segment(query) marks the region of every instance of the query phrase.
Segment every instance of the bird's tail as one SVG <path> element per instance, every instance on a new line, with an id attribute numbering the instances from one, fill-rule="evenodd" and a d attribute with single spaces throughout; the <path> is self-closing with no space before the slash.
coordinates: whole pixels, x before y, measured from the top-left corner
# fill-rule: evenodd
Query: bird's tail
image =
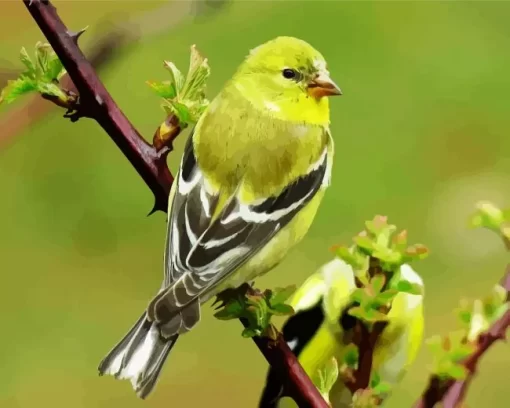
<path id="1" fill-rule="evenodd" d="M 100 375 L 112 375 L 117 379 L 129 379 L 138 396 L 144 398 L 149 395 L 156 383 L 162 367 L 168 355 L 178 338 L 178 333 L 166 339 L 161 337 L 158 329 L 155 324 L 149 321 L 145 312 L 133 327 L 127 334 L 110 352 L 102 361 L 98 368 Z"/>
<path id="2" fill-rule="evenodd" d="M 266 379 L 266 383 L 259 402 L 258 408 L 277 408 L 279 403 L 280 399 L 285 396 L 283 386 L 281 382 L 280 377 L 274 370 L 275 369 L 270 368 Z"/>

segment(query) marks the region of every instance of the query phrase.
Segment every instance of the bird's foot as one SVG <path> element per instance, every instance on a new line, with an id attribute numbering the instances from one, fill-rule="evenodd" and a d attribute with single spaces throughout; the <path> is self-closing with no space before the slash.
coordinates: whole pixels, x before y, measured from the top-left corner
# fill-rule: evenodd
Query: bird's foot
<path id="1" fill-rule="evenodd" d="M 241 336 L 250 338 L 256 336 L 264 336 L 272 339 L 277 337 L 277 331 L 271 323 L 271 317 L 275 315 L 291 315 L 295 312 L 292 307 L 285 303 L 295 290 L 295 286 L 270 290 L 261 291 L 253 287 L 251 284 L 246 283 L 235 289 L 227 289 L 218 295 L 215 304 L 222 302 L 217 309 L 222 309 L 215 313 L 215 317 L 221 320 L 241 319 L 245 328 Z"/>
<path id="2" fill-rule="evenodd" d="M 259 290 L 253 287 L 253 283 L 245 283 L 240 286 L 236 288 L 230 288 L 223 291 L 218 294 L 212 306 L 219 305 L 214 308 L 217 310 L 223 308 L 229 303 L 231 303 L 235 301 L 239 301 L 243 299 L 248 295 L 255 295 Z"/>

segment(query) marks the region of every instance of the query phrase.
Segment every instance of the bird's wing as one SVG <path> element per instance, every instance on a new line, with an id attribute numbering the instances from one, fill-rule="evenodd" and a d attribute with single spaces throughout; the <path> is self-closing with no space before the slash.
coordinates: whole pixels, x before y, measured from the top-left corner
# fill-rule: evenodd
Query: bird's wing
<path id="1" fill-rule="evenodd" d="M 179 177 L 169 221 L 169 236 L 166 255 L 167 268 L 165 281 L 168 287 L 166 291 L 160 293 L 153 307 L 157 318 L 158 302 L 166 312 L 180 309 L 226 278 L 260 249 L 302 209 L 329 180 L 330 150 L 327 145 L 318 160 L 309 169 L 307 173 L 288 186 L 278 195 L 257 202 L 245 203 L 240 198 L 240 194 L 232 195 L 218 217 L 211 218 L 217 203 L 217 196 L 208 194 L 203 173 L 200 170 L 194 157 L 192 143 L 188 142 Z"/>
<path id="2" fill-rule="evenodd" d="M 180 170 L 175 182 L 175 188 L 171 194 L 171 206 L 169 211 L 165 255 L 165 275 L 163 287 L 167 287 L 184 275 L 188 270 L 186 263 L 186 259 L 199 238 L 210 225 L 218 202 L 219 193 L 208 186 L 203 174 L 197 163 L 193 147 L 193 131 L 188 139 L 181 163 Z"/>

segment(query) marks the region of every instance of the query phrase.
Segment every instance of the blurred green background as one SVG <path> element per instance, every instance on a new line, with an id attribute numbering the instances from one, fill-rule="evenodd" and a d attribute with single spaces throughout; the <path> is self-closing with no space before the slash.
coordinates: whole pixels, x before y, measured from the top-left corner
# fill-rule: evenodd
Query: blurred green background
<path id="1" fill-rule="evenodd" d="M 478 199 L 489 199 L 500 205 L 510 205 L 509 107 L 510 73 L 510 2 L 401 2 L 237 1 L 203 17 L 184 17 L 173 26 L 119 50 L 117 58 L 99 73 L 102 79 L 130 120 L 149 138 L 165 115 L 144 80 L 168 79 L 161 60 L 172 60 L 181 68 L 187 67 L 190 45 L 195 43 L 213 67 L 208 96 L 213 97 L 251 48 L 277 35 L 299 36 L 317 47 L 327 58 L 332 75 L 345 94 L 332 102 L 332 131 L 337 145 L 332 187 L 306 240 L 275 270 L 257 283 L 262 288 L 300 282 L 332 256 L 327 248 L 336 243 L 349 243 L 350 237 L 362 229 L 364 220 L 380 214 L 388 215 L 391 222 L 410 231 L 410 241 L 428 244 L 433 254 L 417 267 L 426 282 L 426 336 L 450 330 L 457 323 L 452 312 L 461 296 L 483 296 L 502 275 L 508 257 L 498 239 L 488 232 L 467 230 L 466 219 Z M 2 325 L 0 343 L 0 407 L 76 408 L 114 407 L 255 407 L 265 376 L 266 362 L 250 341 L 240 338 L 241 324 L 214 320 L 210 308 L 205 306 L 202 324 L 178 343 L 166 365 L 157 390 L 145 403 L 136 398 L 128 383 L 97 377 L 97 364 L 136 319 L 160 285 L 165 228 L 164 213 L 146 217 L 153 201 L 148 189 L 108 137 L 93 121 L 83 120 L 73 124 L 61 118 L 58 109 L 18 135 L 0 150 L 0 256 Z M 161 7 L 161 1 L 68 1 L 56 3 L 63 19 L 73 30 L 90 24 L 92 32 L 108 29 L 105 19 L 113 22 Z M 508 345 L 499 345 L 484 358 L 479 377 L 470 390 L 468 402 L 471 407 L 508 407 L 507 378 L 510 356 Z M 20 1 L 1 1 L 0 59 L 19 68 L 17 57 L 21 45 L 31 47 L 43 37 Z M 425 385 L 430 354 L 423 347 L 418 360 L 387 406 L 408 407 Z M 181 136 L 168 162 L 175 171 L 184 144 L 185 136 Z M 84 48 L 92 47 L 93 35 L 83 35 Z M 2 107 L 1 114 L 13 107 Z"/>

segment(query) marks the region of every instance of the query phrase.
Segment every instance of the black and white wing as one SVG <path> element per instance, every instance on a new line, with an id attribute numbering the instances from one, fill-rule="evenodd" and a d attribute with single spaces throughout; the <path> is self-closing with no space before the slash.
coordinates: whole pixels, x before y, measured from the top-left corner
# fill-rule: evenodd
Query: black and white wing
<path id="1" fill-rule="evenodd" d="M 218 201 L 219 191 L 215 191 L 209 186 L 197 164 L 192 142 L 193 132 L 188 139 L 183 156 L 179 173 L 176 182 L 176 187 L 173 194 L 171 208 L 169 212 L 167 231 L 167 239 L 165 251 L 165 269 L 164 288 L 169 286 L 184 275 L 189 269 L 186 264 L 186 259 L 199 238 L 209 227 Z"/>
<path id="2" fill-rule="evenodd" d="M 280 230 L 312 199 L 328 177 L 328 148 L 326 147 L 317 162 L 312 165 L 306 175 L 299 178 L 282 191 L 279 195 L 255 202 L 247 203 L 241 201 L 238 193 L 230 198 L 218 217 L 213 220 L 211 218 L 217 203 L 217 196 L 208 192 L 203 175 L 197 165 L 190 142 L 182 163 L 182 174 L 179 178 L 169 221 L 169 237 L 167 245 L 167 270 L 165 282 L 168 287 L 155 298 L 149 309 L 156 321 L 165 322 L 174 317 L 176 312 L 196 302 L 198 298 L 226 278 L 259 250 Z M 176 325 L 178 330 L 182 329 L 183 323 L 178 320 L 166 334 L 170 334 Z M 193 323 L 196 313 L 188 323 Z M 185 328 L 190 326 L 184 322 Z"/>

